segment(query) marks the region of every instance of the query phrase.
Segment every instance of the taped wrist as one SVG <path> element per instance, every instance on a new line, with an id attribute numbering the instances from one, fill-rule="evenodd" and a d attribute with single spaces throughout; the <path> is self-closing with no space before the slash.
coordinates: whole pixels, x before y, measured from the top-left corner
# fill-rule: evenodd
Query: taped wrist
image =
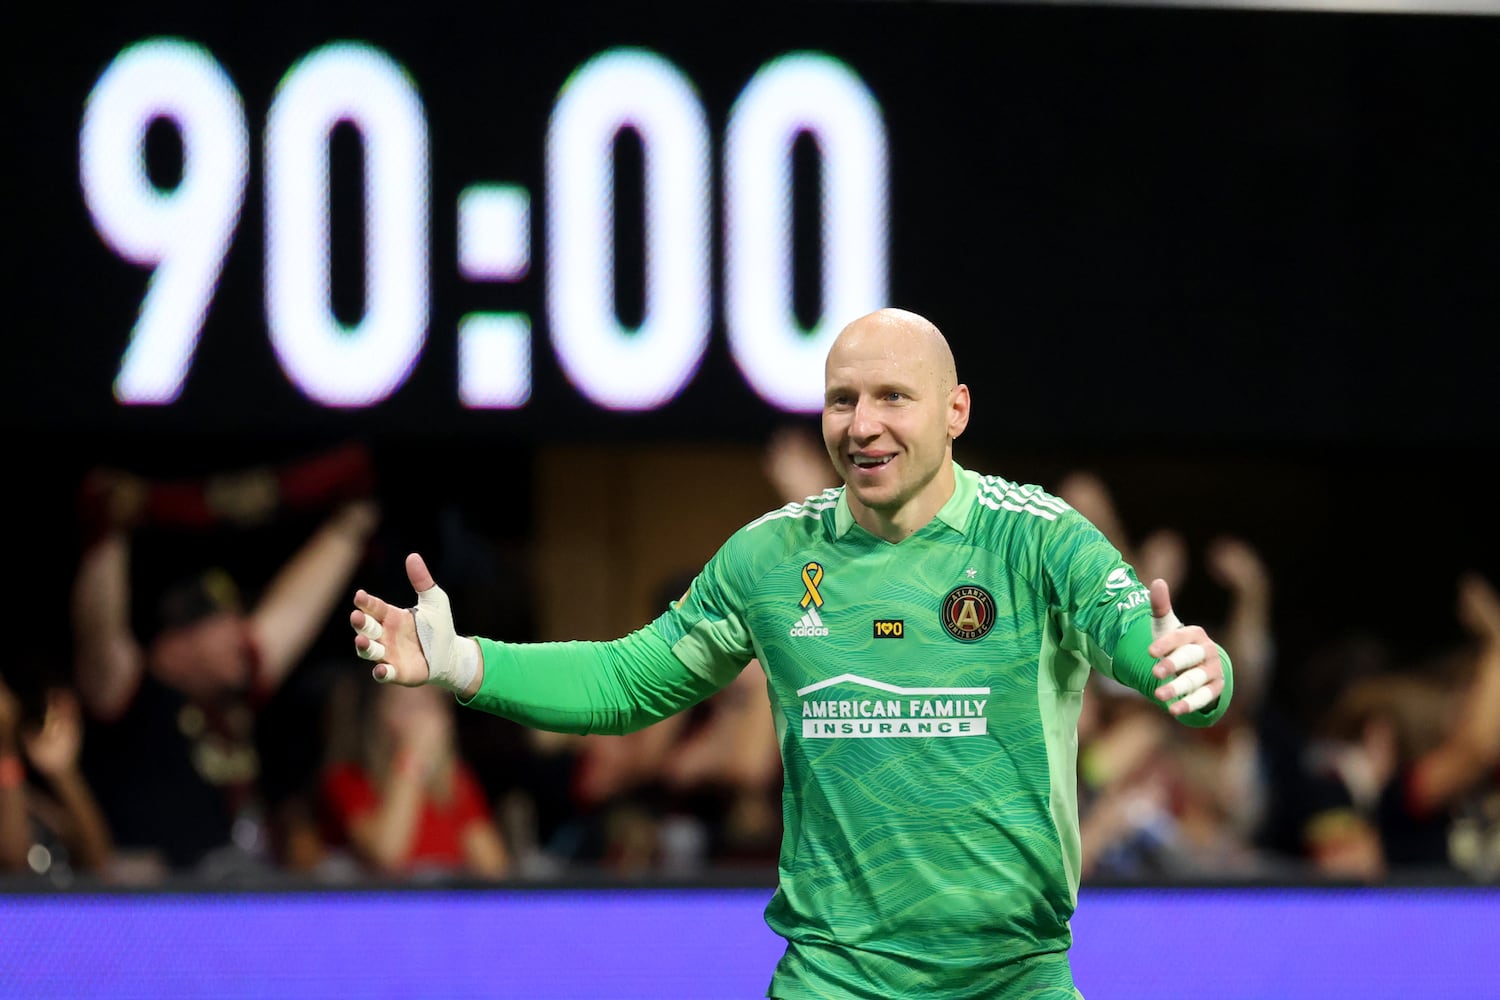
<path id="1" fill-rule="evenodd" d="M 1151 620 L 1153 641 L 1161 637 L 1183 627 L 1183 624 L 1173 610 L 1160 618 L 1153 616 Z"/>
<path id="2" fill-rule="evenodd" d="M 448 595 L 439 587 L 435 586 L 418 595 L 413 614 L 418 638 L 429 668 L 429 682 L 459 693 L 466 690 L 478 674 L 481 654 L 477 643 L 472 638 L 456 636 Z"/>

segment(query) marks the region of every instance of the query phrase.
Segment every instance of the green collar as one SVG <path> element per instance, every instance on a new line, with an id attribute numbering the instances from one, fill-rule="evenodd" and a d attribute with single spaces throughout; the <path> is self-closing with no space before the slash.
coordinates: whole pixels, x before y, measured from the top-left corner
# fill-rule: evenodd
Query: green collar
<path id="1" fill-rule="evenodd" d="M 955 478 L 955 489 L 953 494 L 934 516 L 961 534 L 965 531 L 969 515 L 975 503 L 977 493 L 978 475 L 965 469 L 954 460 L 952 464 Z M 846 488 L 841 490 L 835 510 L 835 527 L 836 537 L 843 538 L 856 524 L 848 503 Z"/>

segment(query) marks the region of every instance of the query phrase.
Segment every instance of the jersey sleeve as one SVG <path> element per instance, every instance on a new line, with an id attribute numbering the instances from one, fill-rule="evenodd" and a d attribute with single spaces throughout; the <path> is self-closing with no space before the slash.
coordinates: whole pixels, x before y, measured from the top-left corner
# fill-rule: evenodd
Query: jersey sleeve
<path id="1" fill-rule="evenodd" d="M 510 644 L 478 637 L 485 669 L 479 692 L 464 704 L 532 727 L 556 732 L 620 734 L 641 729 L 700 702 L 729 684 L 755 655 L 740 611 L 743 582 L 741 532 L 724 545 L 693 581 L 687 592 L 651 623 L 617 640 Z"/>
<path id="2" fill-rule="evenodd" d="M 1152 638 L 1149 589 L 1139 581 L 1135 570 L 1100 530 L 1076 511 L 1069 511 L 1049 535 L 1043 553 L 1047 580 L 1062 611 L 1065 632 L 1064 645 L 1076 649 L 1099 672 L 1139 692 L 1165 710 L 1153 694 L 1161 682 L 1152 672 L 1157 660 L 1148 653 Z M 1218 646 L 1225 682 L 1221 695 L 1210 707 L 1176 717 L 1177 721 L 1193 727 L 1209 726 L 1226 713 L 1234 690 L 1232 666 L 1228 653 Z"/>
<path id="3" fill-rule="evenodd" d="M 572 734 L 622 734 L 644 728 L 711 695 L 723 685 L 694 671 L 676 657 L 652 624 L 618 640 L 509 644 L 477 636 L 483 658 L 484 676 L 476 696 L 462 704 L 539 729 Z"/>
<path id="4" fill-rule="evenodd" d="M 1149 617 L 1145 620 L 1135 622 L 1121 639 L 1114 659 L 1116 679 L 1130 686 L 1166 710 L 1166 705 L 1156 700 L 1154 690 L 1164 682 L 1151 672 L 1158 661 L 1147 651 L 1153 639 Z M 1177 721 L 1192 727 L 1206 727 L 1218 721 L 1228 710 L 1234 691 L 1234 679 L 1232 662 L 1227 651 L 1215 643 L 1223 669 L 1224 687 L 1218 699 L 1205 708 L 1176 717 Z"/>
<path id="5" fill-rule="evenodd" d="M 753 569 L 757 552 L 750 533 L 742 529 L 727 541 L 692 582 L 684 593 L 654 624 L 675 655 L 697 673 L 714 679 L 719 687 L 729 684 L 758 652 L 744 617 L 744 610 L 755 576 Z"/>

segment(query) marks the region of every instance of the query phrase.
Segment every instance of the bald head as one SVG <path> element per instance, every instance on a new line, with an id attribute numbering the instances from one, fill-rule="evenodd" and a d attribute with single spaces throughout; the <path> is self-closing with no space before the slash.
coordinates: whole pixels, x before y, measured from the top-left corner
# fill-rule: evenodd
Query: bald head
<path id="1" fill-rule="evenodd" d="M 953 354 L 947 340 L 934 323 L 919 314 L 898 308 L 883 308 L 852 321 L 840 333 L 830 349 L 825 366 L 825 378 L 847 361 L 857 357 L 881 357 L 942 393 L 946 393 L 958 384 Z"/>
<path id="2" fill-rule="evenodd" d="M 885 308 L 856 319 L 842 330 L 829 351 L 825 368 L 825 401 L 822 421 L 825 446 L 846 487 L 845 496 L 857 524 L 880 537 L 896 542 L 924 526 L 953 494 L 955 487 L 951 445 L 967 426 L 970 407 L 968 388 L 958 383 L 952 352 L 943 334 L 928 319 L 903 309 Z"/>

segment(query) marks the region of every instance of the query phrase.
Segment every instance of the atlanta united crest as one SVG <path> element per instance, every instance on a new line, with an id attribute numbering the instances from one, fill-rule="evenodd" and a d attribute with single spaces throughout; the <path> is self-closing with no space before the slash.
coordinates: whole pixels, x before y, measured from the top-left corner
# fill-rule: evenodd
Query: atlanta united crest
<path id="1" fill-rule="evenodd" d="M 991 594 L 983 588 L 975 585 L 962 585 L 950 591 L 943 601 L 941 612 L 942 623 L 949 635 L 962 642 L 975 642 L 987 635 L 993 628 L 997 615 L 995 602 Z"/>

